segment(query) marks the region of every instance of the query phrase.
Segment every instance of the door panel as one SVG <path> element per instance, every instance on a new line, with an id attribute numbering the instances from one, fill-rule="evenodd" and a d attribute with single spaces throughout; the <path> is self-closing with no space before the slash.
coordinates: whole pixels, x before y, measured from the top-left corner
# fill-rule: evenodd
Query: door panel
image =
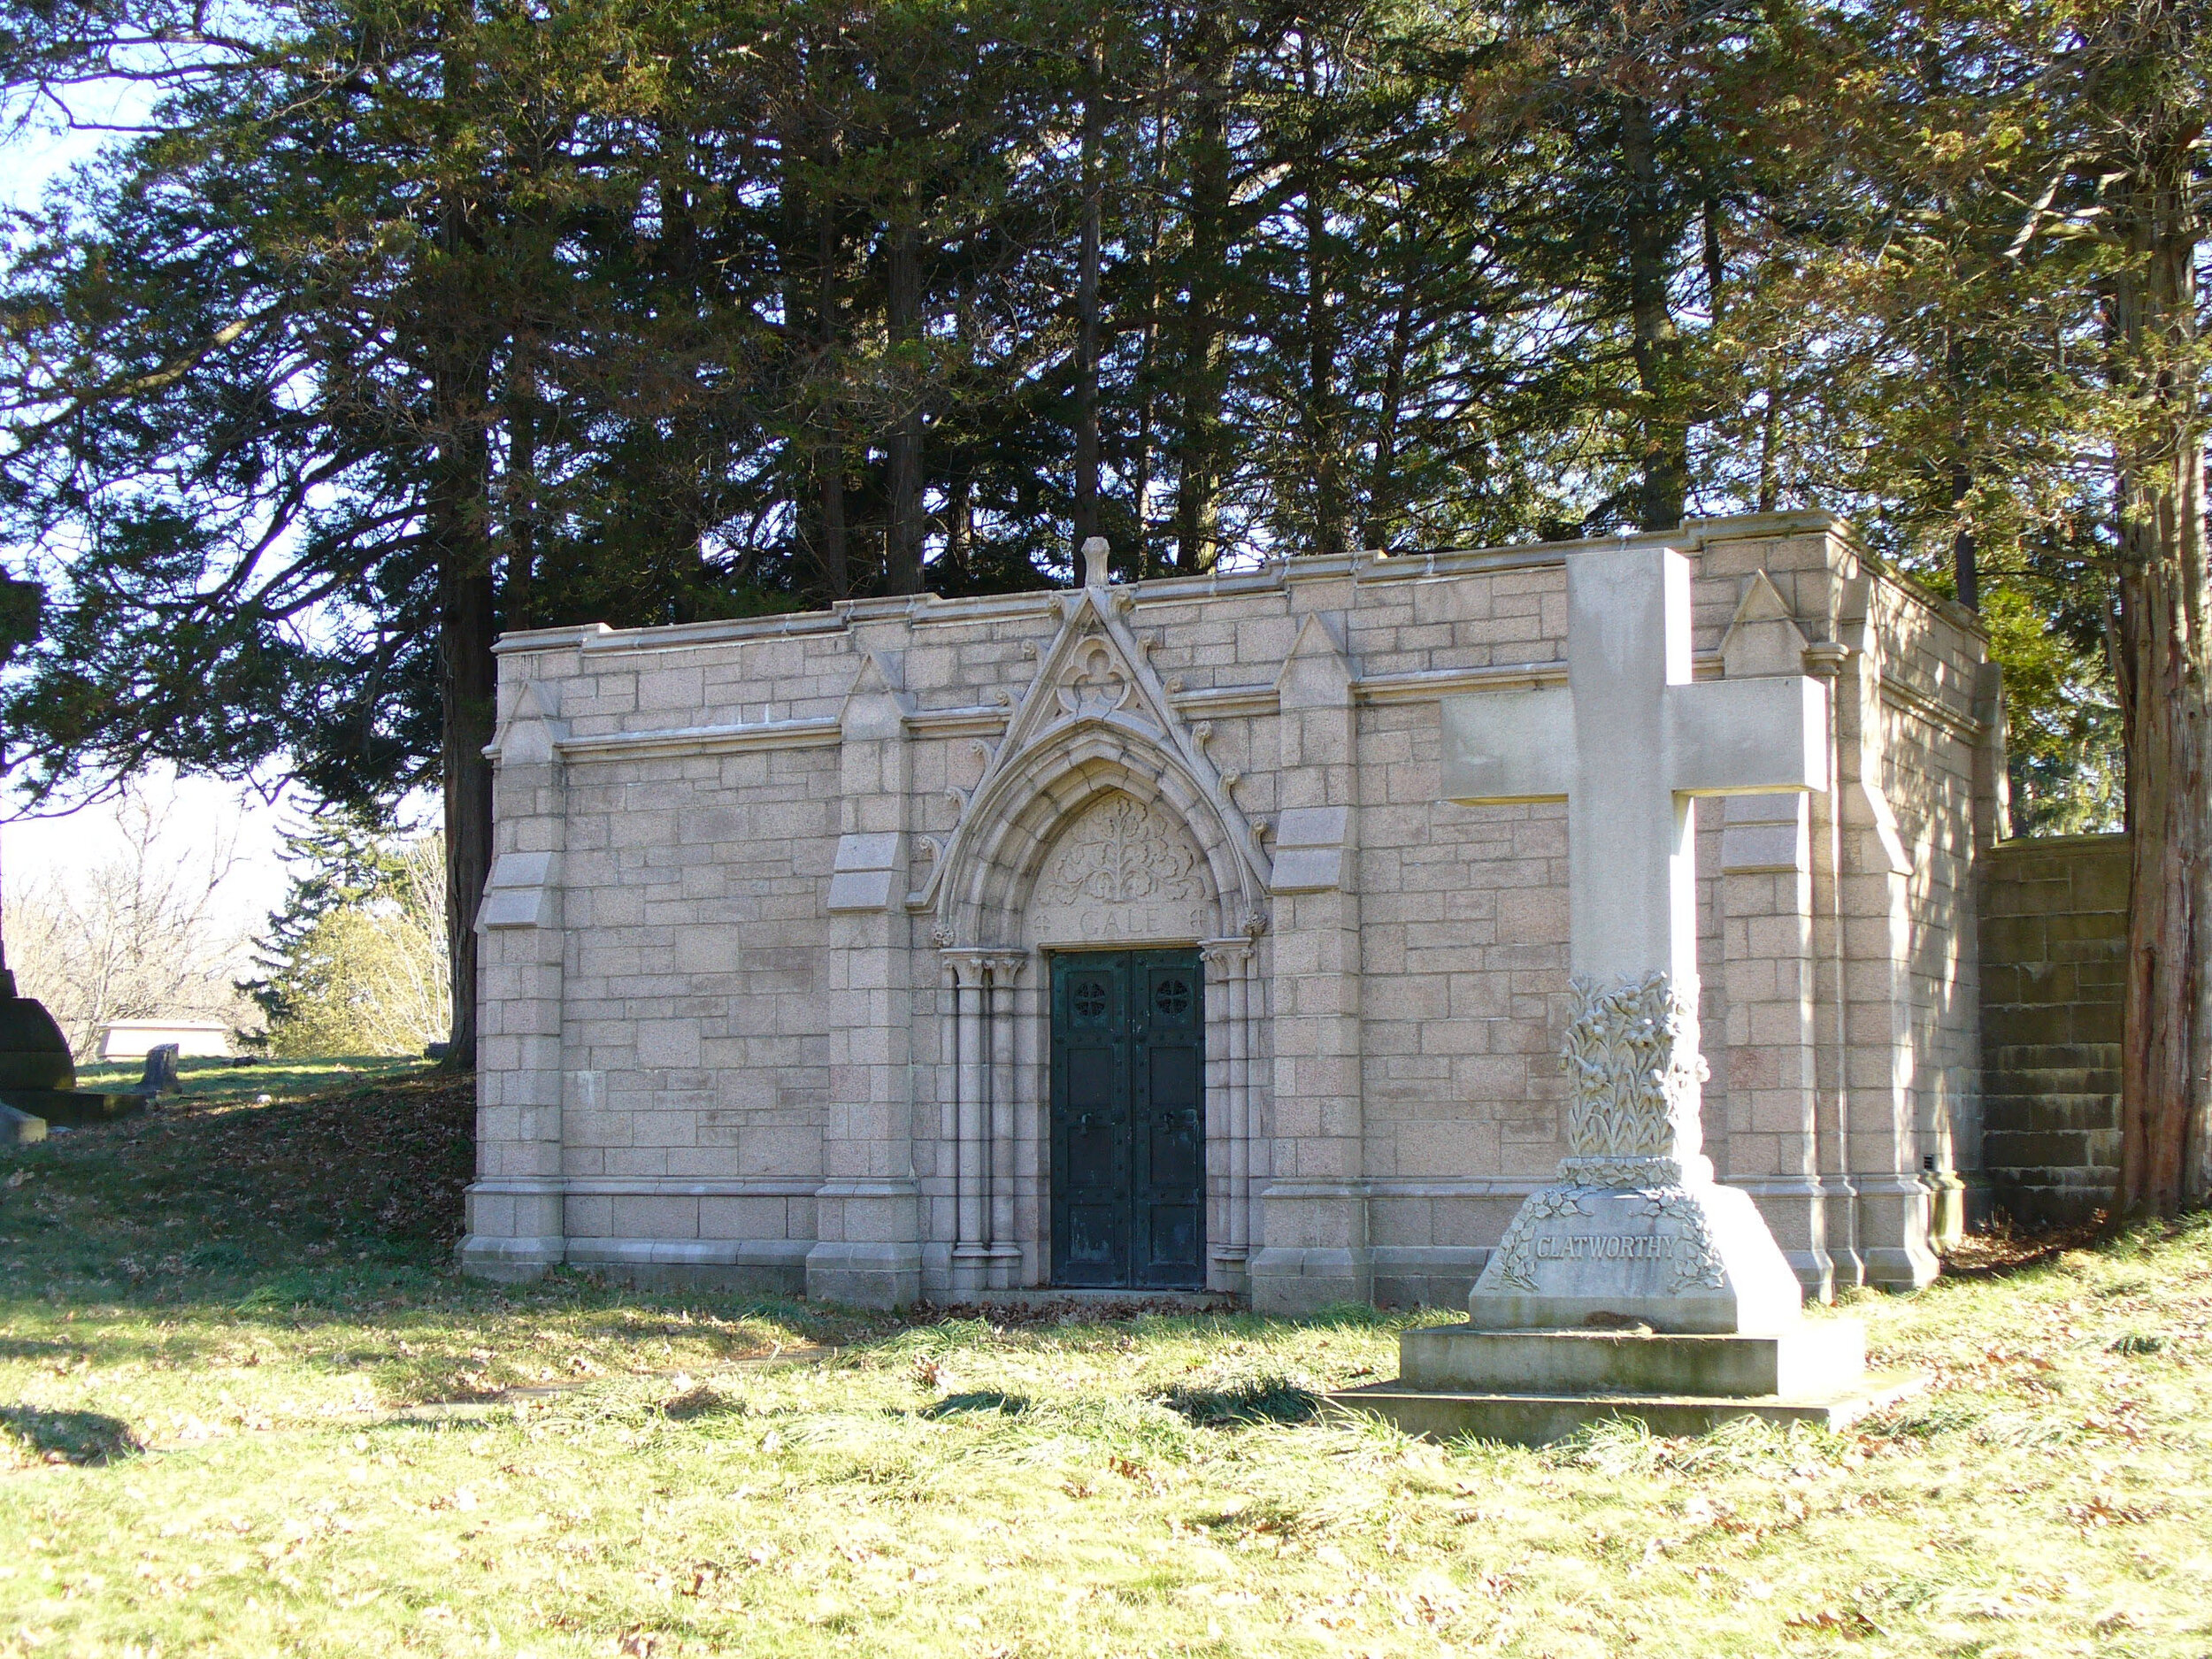
<path id="1" fill-rule="evenodd" d="M 1204 1279 L 1203 987 L 1200 960 L 1193 951 L 1056 954 L 1051 972 L 1053 1207 L 1053 1282 L 1071 1286 L 1200 1287 Z"/>
<path id="2" fill-rule="evenodd" d="M 1118 954 L 1055 959 L 1053 973 L 1053 1252 L 1055 1282 L 1081 1287 L 1125 1285 L 1129 1251 L 1126 1014 L 1127 961 Z"/>
<path id="3" fill-rule="evenodd" d="M 1133 1108 L 1137 1141 L 1133 1198 L 1133 1284 L 1151 1287 L 1202 1287 L 1203 1284 L 1203 1020 L 1202 966 L 1195 952 L 1137 952 L 1133 979 L 1141 995 L 1133 1025 L 1138 1050 Z"/>

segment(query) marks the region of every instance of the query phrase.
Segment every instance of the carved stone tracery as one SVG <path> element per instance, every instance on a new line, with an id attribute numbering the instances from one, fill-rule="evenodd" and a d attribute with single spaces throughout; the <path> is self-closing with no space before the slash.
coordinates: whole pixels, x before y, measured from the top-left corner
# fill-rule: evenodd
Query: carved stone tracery
<path id="1" fill-rule="evenodd" d="M 1186 831 L 1154 806 L 1118 792 L 1106 796 L 1065 828 L 1041 865 L 1032 895 L 1033 930 L 1041 941 L 1103 942 L 1132 939 L 1204 936 L 1215 908 L 1201 852 Z"/>
<path id="2" fill-rule="evenodd" d="M 1056 701 L 1066 716 L 1078 719 L 1102 718 L 1127 706 L 1135 689 L 1116 660 L 1115 655 L 1104 642 L 1094 641 L 1079 650 L 1056 688 Z"/>

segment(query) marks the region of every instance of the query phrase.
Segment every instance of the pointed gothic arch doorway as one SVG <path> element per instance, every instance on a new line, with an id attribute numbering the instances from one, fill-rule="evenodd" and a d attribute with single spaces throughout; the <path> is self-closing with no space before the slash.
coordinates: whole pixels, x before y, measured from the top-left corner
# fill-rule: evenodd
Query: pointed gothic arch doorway
<path id="1" fill-rule="evenodd" d="M 1200 952 L 1187 949 L 1056 952 L 1050 958 L 1052 1283 L 1067 1287 L 1202 1288 L 1206 1281 L 1204 985 Z"/>

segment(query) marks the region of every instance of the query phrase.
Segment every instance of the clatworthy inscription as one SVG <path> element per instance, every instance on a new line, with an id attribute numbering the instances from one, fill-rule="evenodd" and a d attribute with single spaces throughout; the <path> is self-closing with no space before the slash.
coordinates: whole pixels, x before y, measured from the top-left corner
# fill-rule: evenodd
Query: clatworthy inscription
<path id="1" fill-rule="evenodd" d="M 1585 1261 L 1637 1259 L 1671 1260 L 1675 1240 L 1670 1237 L 1617 1233 L 1566 1237 L 1542 1236 L 1533 1241 L 1533 1255 L 1539 1261 L 1557 1260 Z"/>

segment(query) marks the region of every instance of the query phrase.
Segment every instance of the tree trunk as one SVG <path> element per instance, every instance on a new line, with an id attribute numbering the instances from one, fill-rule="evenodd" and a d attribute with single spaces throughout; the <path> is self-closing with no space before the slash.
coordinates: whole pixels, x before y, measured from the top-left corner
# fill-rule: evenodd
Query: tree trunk
<path id="1" fill-rule="evenodd" d="M 1414 316 L 1414 300 L 1409 279 L 1394 319 L 1378 422 L 1363 541 L 1368 550 L 1386 551 L 1398 515 L 1397 440 L 1404 398 L 1406 369 L 1410 350 Z"/>
<path id="2" fill-rule="evenodd" d="M 537 574 L 537 453 L 540 410 L 532 340 L 518 333 L 511 347 L 504 416 L 507 441 L 507 457 L 503 488 L 505 541 L 500 591 L 505 627 L 519 631 L 533 626 Z"/>
<path id="3" fill-rule="evenodd" d="M 1636 436 L 1640 479 L 1636 493 L 1638 526 L 1644 530 L 1669 530 L 1681 522 L 1686 510 L 1688 484 L 1687 418 L 1678 380 L 1679 342 L 1669 302 L 1669 243 L 1651 105 L 1640 98 L 1624 100 L 1621 119 L 1622 157 L 1626 175 L 1626 226 L 1632 354 L 1641 393 Z"/>
<path id="4" fill-rule="evenodd" d="M 442 770 L 451 1007 L 449 1067 L 472 1070 L 475 1064 L 477 962 L 475 924 L 492 856 L 492 766 L 482 752 L 494 736 L 497 666 L 492 650 L 496 627 L 494 576 L 483 527 L 486 449 L 480 432 L 462 431 L 441 442 L 430 518 L 441 563 L 439 591 Z"/>
<path id="5" fill-rule="evenodd" d="M 2198 227 L 2192 194 L 2191 128 L 2170 106 L 2158 111 L 2124 196 L 2121 222 L 2134 258 L 2116 283 L 2113 311 L 2120 384 L 2135 415 L 2118 446 L 2121 557 L 2120 608 L 2131 875 L 2122 1076 L 2123 1145 L 2117 1208 L 2124 1216 L 2169 1215 L 2212 1197 L 2212 578 L 2205 538 L 2203 419 L 2196 362 Z"/>
<path id="6" fill-rule="evenodd" d="M 1970 394 L 1967 366 L 1960 342 L 1955 334 L 1946 347 L 1946 367 L 1955 413 L 1948 483 L 1950 509 L 1956 523 L 1952 545 L 1955 596 L 1962 604 L 1978 612 L 1978 539 L 1965 518 L 1975 485 L 1974 452 L 1968 408 Z"/>
<path id="7" fill-rule="evenodd" d="M 1141 577 L 1152 570 L 1153 496 L 1159 396 L 1156 374 L 1161 346 L 1161 264 L 1167 123 L 1165 86 L 1168 65 L 1161 64 L 1152 116 L 1150 173 L 1146 183 L 1146 240 L 1143 263 L 1145 298 L 1136 388 L 1138 401 L 1134 496 L 1137 545 L 1131 552 L 1132 566 Z"/>
<path id="8" fill-rule="evenodd" d="M 1226 392 L 1220 296 L 1228 229 L 1230 157 L 1227 136 L 1228 33 L 1211 10 L 1203 19 L 1191 70 L 1195 102 L 1189 127 L 1190 182 L 1187 204 L 1187 249 L 1184 271 L 1186 298 L 1179 320 L 1179 431 L 1177 441 L 1176 560 L 1185 574 L 1211 570 L 1218 555 L 1218 495 L 1223 445 L 1223 408 Z"/>
<path id="9" fill-rule="evenodd" d="M 899 595 L 921 592 L 926 524 L 920 491 L 923 439 L 921 348 L 921 264 L 918 230 L 911 223 L 899 223 L 892 228 L 888 254 L 887 304 L 889 337 L 900 367 L 896 379 L 902 404 L 888 440 L 890 512 L 887 547 L 887 592 Z"/>
<path id="10" fill-rule="evenodd" d="M 1325 170 L 1323 96 L 1318 81 L 1310 31 L 1301 31 L 1302 88 L 1313 126 L 1308 135 L 1300 184 L 1308 357 L 1302 434 L 1312 469 L 1314 514 L 1312 552 L 1326 557 L 1343 554 L 1348 539 L 1335 382 L 1338 324 L 1332 306 L 1328 219 L 1329 191 Z"/>
<path id="11" fill-rule="evenodd" d="M 1960 603 L 1978 612 L 1978 541 L 1973 531 L 1962 522 L 1954 533 L 1952 545 L 1955 596 Z M 1953 461 L 1950 484 L 1954 515 L 1962 513 L 1973 486 L 1972 468 L 1962 454 Z"/>
<path id="12" fill-rule="evenodd" d="M 832 602 L 845 600 L 851 595 L 845 485 L 845 454 L 839 426 L 840 399 L 836 393 L 841 301 L 839 261 L 839 243 L 834 209 L 827 200 L 816 203 L 816 312 L 818 357 L 816 374 L 831 376 L 832 387 L 815 401 L 819 430 L 814 448 L 813 467 L 818 490 L 818 541 L 815 550 Z"/>
<path id="13" fill-rule="evenodd" d="M 1099 388 L 1102 186 L 1099 152 L 1102 124 L 1102 69 L 1101 49 L 1094 41 L 1087 51 L 1081 146 L 1081 170 L 1084 195 L 1078 286 L 1079 320 L 1076 355 L 1076 442 L 1073 524 L 1076 548 L 1098 533 L 1098 501 L 1100 480 Z"/>
<path id="14" fill-rule="evenodd" d="M 477 1049 L 477 918 L 492 856 L 492 767 L 483 752 L 495 732 L 496 595 L 489 530 L 490 357 L 496 347 L 473 303 L 480 293 L 481 204 L 457 185 L 445 189 L 437 203 L 437 265 L 426 300 L 441 325 L 432 353 L 430 396 L 434 444 L 426 512 L 427 534 L 437 562 L 442 745 L 451 1019 L 448 1067 L 472 1071 Z M 447 96 L 462 97 L 473 85 L 474 66 L 454 26 L 468 13 L 458 6 L 439 19 Z"/>

